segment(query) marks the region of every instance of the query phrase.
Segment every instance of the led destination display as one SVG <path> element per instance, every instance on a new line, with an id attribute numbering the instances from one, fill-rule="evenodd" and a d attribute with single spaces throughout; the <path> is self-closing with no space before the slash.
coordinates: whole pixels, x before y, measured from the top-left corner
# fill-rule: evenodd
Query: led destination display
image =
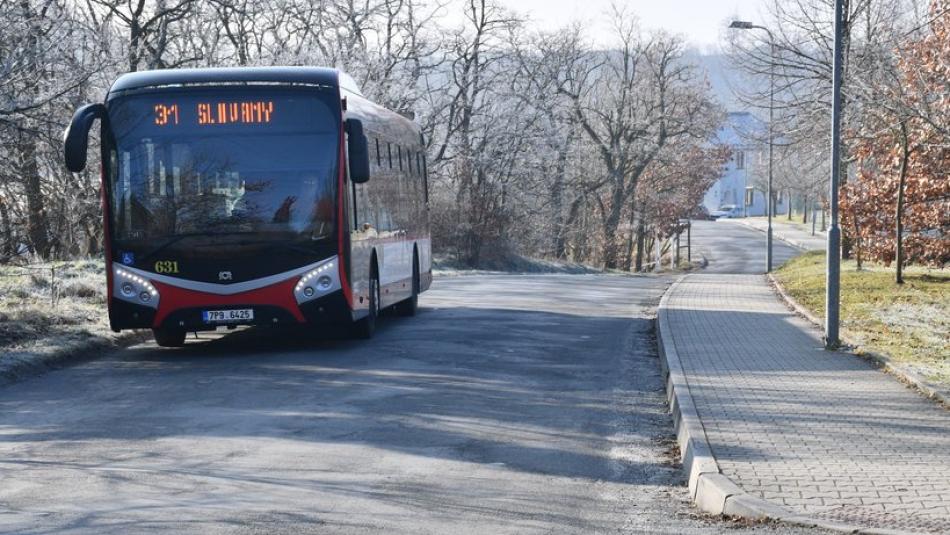
<path id="1" fill-rule="evenodd" d="M 275 103 L 271 100 L 254 101 L 200 102 L 194 104 L 195 108 L 194 113 L 188 115 L 196 120 L 191 124 L 204 125 L 249 124 L 266 124 L 271 122 L 272 115 L 275 110 Z M 176 103 L 156 103 L 154 107 L 154 124 L 158 126 L 174 126 L 180 124 L 180 105 Z"/>

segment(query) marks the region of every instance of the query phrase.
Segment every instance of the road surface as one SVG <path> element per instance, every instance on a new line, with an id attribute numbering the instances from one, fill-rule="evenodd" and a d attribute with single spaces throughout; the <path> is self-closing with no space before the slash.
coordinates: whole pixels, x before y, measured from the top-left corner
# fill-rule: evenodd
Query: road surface
<path id="1" fill-rule="evenodd" d="M 694 247 L 694 259 L 697 252 L 708 260 L 707 272 L 745 274 L 764 273 L 766 266 L 766 234 L 762 232 L 727 219 L 713 221 L 692 221 L 691 237 Z M 802 252 L 781 240 L 773 238 L 773 269 L 777 268 L 785 261 Z"/>
<path id="2" fill-rule="evenodd" d="M 673 438 L 656 355 L 652 314 L 669 278 L 583 275 L 484 275 L 440 278 L 422 300 L 421 314 L 414 318 L 387 318 L 373 341 L 302 340 L 281 331 L 249 330 L 190 342 L 183 350 L 166 350 L 145 344 L 0 388 L 0 532 L 32 534 L 187 533 L 639 533 L 710 534 L 722 532 L 814 533 L 783 526 L 738 526 L 699 514 L 689 504 L 680 468 L 672 463 Z M 701 246 L 718 262 L 716 244 Z M 700 224 L 696 238 L 706 240 L 705 224 Z"/>

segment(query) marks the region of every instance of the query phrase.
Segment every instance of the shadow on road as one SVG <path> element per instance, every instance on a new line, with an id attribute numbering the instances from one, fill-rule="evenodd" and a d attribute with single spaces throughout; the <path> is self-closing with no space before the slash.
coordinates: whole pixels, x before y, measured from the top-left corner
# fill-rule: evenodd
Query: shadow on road
<path id="1" fill-rule="evenodd" d="M 171 437 L 275 438 L 328 445 L 354 444 L 419 456 L 498 466 L 511 470 L 594 481 L 637 482 L 636 473 L 656 472 L 654 468 L 612 457 L 605 447 L 620 425 L 652 437 L 663 434 L 662 387 L 653 352 L 652 320 L 642 318 L 585 316 L 526 310 L 448 307 L 422 309 L 418 318 L 387 317 L 373 341 L 295 337 L 281 330 L 253 329 L 191 343 L 181 350 L 159 350 L 145 346 L 128 349 L 117 358 L 93 362 L 72 370 L 72 380 L 49 389 L 30 382 L 7 389 L 0 398 L 6 443 L 115 440 L 154 440 Z M 43 407 L 43 414 L 21 419 L 17 411 L 26 406 Z M 100 463 L 112 463 L 119 458 L 108 454 Z"/>

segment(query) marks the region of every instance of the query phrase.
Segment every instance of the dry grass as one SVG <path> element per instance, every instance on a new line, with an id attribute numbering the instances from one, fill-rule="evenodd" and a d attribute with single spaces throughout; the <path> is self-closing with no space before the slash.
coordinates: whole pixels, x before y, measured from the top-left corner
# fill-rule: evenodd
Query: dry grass
<path id="1" fill-rule="evenodd" d="M 901 363 L 913 367 L 932 380 L 950 386 L 950 271 L 911 267 L 906 270 L 904 285 L 894 283 L 894 269 L 876 265 L 867 265 L 859 272 L 854 262 L 844 261 L 841 270 L 841 318 L 843 332 L 869 350 L 884 353 Z M 817 251 L 804 254 L 787 262 L 774 274 L 792 297 L 819 317 L 823 317 L 825 304 L 825 254 Z"/>
<path id="2" fill-rule="evenodd" d="M 109 330 L 106 305 L 106 279 L 102 260 L 82 260 L 30 267 L 0 266 L 0 373 L 25 363 L 92 342 L 110 343 L 118 337 Z"/>

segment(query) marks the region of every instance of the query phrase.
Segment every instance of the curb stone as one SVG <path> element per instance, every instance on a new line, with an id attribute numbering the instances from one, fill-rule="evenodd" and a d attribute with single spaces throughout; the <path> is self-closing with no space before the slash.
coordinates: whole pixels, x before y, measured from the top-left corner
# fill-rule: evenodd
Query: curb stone
<path id="1" fill-rule="evenodd" d="M 840 334 L 841 341 L 852 348 L 856 348 L 859 352 L 851 351 L 855 355 L 872 361 L 886 372 L 892 374 L 902 382 L 913 387 L 926 397 L 950 408 L 950 392 L 945 392 L 919 374 L 896 362 L 887 355 L 866 349 L 850 337 Z M 823 328 L 823 321 L 812 313 L 791 296 L 770 272 L 767 276 L 771 286 L 789 308 L 819 328 Z"/>
<path id="2" fill-rule="evenodd" d="M 96 357 L 86 355 L 92 353 L 99 353 L 126 348 L 144 342 L 149 339 L 149 331 L 141 331 L 137 330 L 124 332 L 111 338 L 99 337 L 94 337 L 75 344 L 59 348 L 47 354 L 40 354 L 28 360 L 17 361 L 0 366 L 0 387 L 10 385 L 28 377 L 85 360 L 89 360 Z"/>
<path id="3" fill-rule="evenodd" d="M 704 512 L 759 521 L 772 520 L 805 527 L 814 527 L 839 532 L 872 535 L 897 535 L 905 532 L 835 522 L 796 513 L 746 492 L 728 477 L 721 473 L 689 389 L 689 384 L 673 342 L 668 316 L 668 303 L 670 295 L 690 275 L 682 275 L 673 282 L 662 296 L 657 311 L 656 327 L 659 358 L 665 379 L 667 398 L 674 424 L 674 430 L 680 450 L 681 460 L 688 479 L 688 489 L 693 503 Z"/>

